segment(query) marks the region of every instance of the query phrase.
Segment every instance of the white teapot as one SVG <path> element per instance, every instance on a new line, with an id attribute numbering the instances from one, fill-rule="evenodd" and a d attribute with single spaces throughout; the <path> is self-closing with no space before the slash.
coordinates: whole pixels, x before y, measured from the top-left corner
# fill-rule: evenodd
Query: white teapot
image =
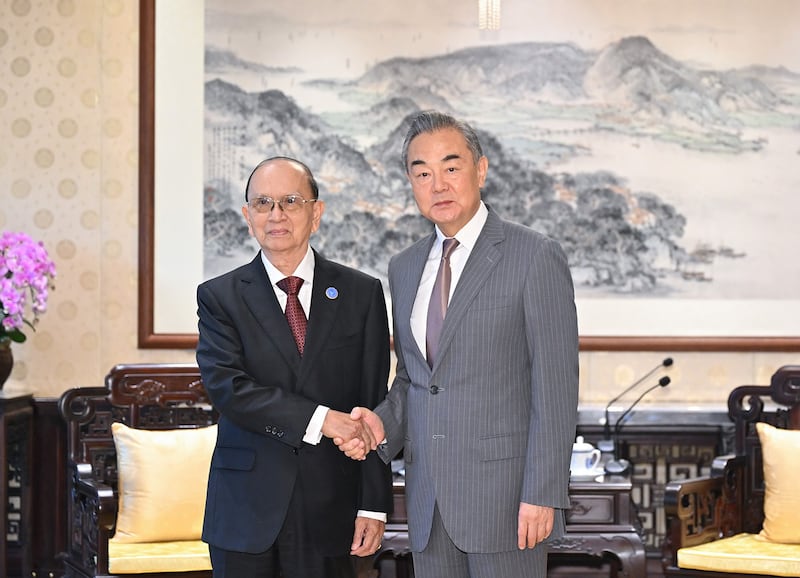
<path id="1" fill-rule="evenodd" d="M 570 467 L 571 475 L 575 476 L 590 475 L 595 472 L 599 464 L 601 457 L 601 452 L 591 444 L 584 441 L 583 436 L 577 436 L 576 440 L 573 444 Z"/>

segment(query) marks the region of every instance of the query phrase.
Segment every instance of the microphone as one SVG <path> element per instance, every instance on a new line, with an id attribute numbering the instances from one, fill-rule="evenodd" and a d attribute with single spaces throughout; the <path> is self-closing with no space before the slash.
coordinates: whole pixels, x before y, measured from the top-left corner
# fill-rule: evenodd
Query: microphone
<path id="1" fill-rule="evenodd" d="M 625 459 L 616 459 L 617 438 L 621 430 L 621 426 L 624 419 L 644 397 L 654 390 L 661 387 L 665 387 L 670 384 L 671 380 L 669 376 L 663 376 L 657 383 L 646 390 L 629 406 L 617 420 L 614 427 L 614 458 L 605 464 L 605 472 L 613 474 L 622 474 L 626 472 L 630 469 L 630 462 Z"/>
<path id="2" fill-rule="evenodd" d="M 673 360 L 671 357 L 667 357 L 659 364 L 635 381 L 618 395 L 609 401 L 605 408 L 604 439 L 611 439 L 611 431 L 609 413 L 610 407 L 624 395 L 629 392 L 662 367 L 668 367 L 673 364 Z"/>
<path id="3" fill-rule="evenodd" d="M 619 434 L 621 423 L 623 420 L 635 407 L 644 397 L 652 391 L 660 387 L 665 387 L 670 384 L 671 380 L 669 376 L 663 376 L 657 383 L 646 390 L 624 411 L 615 423 L 614 432 L 615 436 Z"/>

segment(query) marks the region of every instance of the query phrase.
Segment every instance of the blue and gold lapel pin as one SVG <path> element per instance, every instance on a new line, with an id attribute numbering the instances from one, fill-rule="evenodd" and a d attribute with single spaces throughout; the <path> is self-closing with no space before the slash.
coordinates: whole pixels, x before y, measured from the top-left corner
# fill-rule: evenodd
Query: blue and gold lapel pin
<path id="1" fill-rule="evenodd" d="M 326 289 L 325 294 L 328 299 L 333 300 L 337 299 L 339 294 L 337 289 L 336 288 L 331 286 Z"/>

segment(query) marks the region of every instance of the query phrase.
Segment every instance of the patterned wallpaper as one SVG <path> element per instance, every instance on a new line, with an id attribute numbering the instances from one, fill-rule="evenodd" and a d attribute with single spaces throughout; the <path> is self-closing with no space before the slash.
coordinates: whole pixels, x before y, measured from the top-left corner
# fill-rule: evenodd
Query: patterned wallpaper
<path id="1" fill-rule="evenodd" d="M 22 231 L 43 242 L 57 266 L 56 287 L 38 327 L 25 344 L 12 346 L 16 364 L 7 388 L 28 386 L 40 397 L 56 396 L 70 387 L 101 384 L 105 374 L 116 363 L 146 361 L 192 362 L 192 351 L 143 351 L 136 348 L 137 311 L 138 63 L 138 1 L 127 0 L 0 0 L 0 209 L 0 229 Z"/>
<path id="2" fill-rule="evenodd" d="M 138 350 L 136 344 L 137 319 L 138 171 L 138 0 L 0 0 L 0 230 L 23 231 L 44 243 L 59 269 L 55 287 L 40 325 L 25 344 L 12 346 L 16 362 L 7 390 L 30 388 L 40 397 L 55 397 L 70 387 L 101 385 L 104 376 L 114 364 L 141 362 L 193 362 L 194 351 Z M 749 353 L 589 352 L 582 354 L 581 400 L 586 405 L 601 404 L 670 354 L 676 362 L 669 372 L 674 384 L 652 395 L 652 401 L 663 405 L 722 404 L 732 386 L 745 383 L 765 383 L 780 364 L 800 363 L 800 355 L 785 353 Z"/>

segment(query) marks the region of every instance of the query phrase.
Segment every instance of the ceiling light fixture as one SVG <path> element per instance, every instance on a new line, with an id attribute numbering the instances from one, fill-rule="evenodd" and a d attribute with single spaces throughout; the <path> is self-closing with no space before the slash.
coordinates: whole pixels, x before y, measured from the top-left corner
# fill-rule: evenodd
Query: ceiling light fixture
<path id="1" fill-rule="evenodd" d="M 479 29 L 494 30 L 498 30 L 500 27 L 501 0 L 478 0 L 479 14 Z"/>

